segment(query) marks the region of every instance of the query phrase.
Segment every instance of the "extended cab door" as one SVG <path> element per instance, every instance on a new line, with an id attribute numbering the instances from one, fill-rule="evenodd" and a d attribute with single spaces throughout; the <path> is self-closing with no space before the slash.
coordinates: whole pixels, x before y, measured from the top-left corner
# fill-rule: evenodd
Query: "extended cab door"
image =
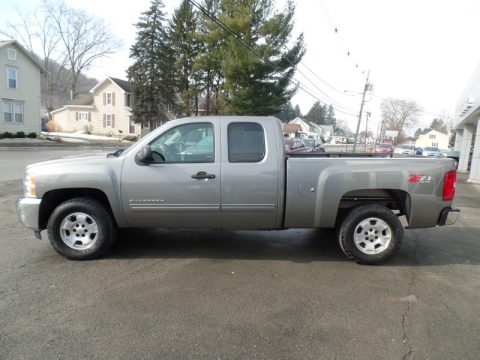
<path id="1" fill-rule="evenodd" d="M 129 154 L 125 160 L 121 179 L 123 208 L 129 225 L 135 227 L 216 228 L 220 228 L 220 136 L 218 119 L 213 118 L 206 120 L 191 121 L 192 119 L 169 122 L 164 126 L 165 130 L 150 142 L 154 162 L 145 164 L 136 160 L 135 153 Z"/>
<path id="2" fill-rule="evenodd" d="M 274 118 L 255 117 L 220 118 L 222 145 L 221 201 L 222 207 L 222 228 L 265 229 L 273 229 L 281 226 L 284 192 L 284 144 L 280 126 L 278 120 Z"/>

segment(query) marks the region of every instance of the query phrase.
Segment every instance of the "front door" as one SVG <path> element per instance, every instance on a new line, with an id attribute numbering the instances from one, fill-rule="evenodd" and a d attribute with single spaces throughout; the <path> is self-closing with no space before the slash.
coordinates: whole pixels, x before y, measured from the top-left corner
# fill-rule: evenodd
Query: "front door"
<path id="1" fill-rule="evenodd" d="M 131 227 L 198 228 L 220 228 L 220 156 L 219 152 L 220 144 L 217 119 L 210 119 L 205 122 L 193 122 L 176 125 L 171 125 L 161 134 L 151 142 L 152 156 L 155 161 L 146 165 L 135 160 L 135 154 L 130 154 L 125 161 L 122 174 L 122 199 L 124 211 L 128 222 Z"/>

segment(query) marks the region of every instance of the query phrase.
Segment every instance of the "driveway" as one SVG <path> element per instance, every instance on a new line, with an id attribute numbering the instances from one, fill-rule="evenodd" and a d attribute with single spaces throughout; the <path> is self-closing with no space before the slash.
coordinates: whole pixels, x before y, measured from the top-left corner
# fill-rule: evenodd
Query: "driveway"
<path id="1" fill-rule="evenodd" d="M 406 231 L 406 238 L 399 256 L 385 266 L 361 266 L 346 260 L 336 244 L 334 232 L 317 230 L 243 231 L 128 230 L 120 232 L 119 239 L 108 257 L 99 260 L 82 262 L 69 261 L 55 253 L 46 240 L 36 241 L 32 233 L 20 225 L 14 211 L 15 199 L 21 192 L 21 179 L 16 175 L 0 182 L 0 359 L 41 359 L 64 358 L 241 359 L 250 358 L 301 359 L 412 359 L 477 359 L 480 351 L 480 187 L 461 180 L 458 185 L 456 205 L 463 210 L 459 222 L 451 227 Z M 7 152 L 0 152 L 0 165 L 15 174 L 23 157 L 19 154 L 5 158 Z M 50 157 L 51 153 L 40 150 L 35 158 Z"/>

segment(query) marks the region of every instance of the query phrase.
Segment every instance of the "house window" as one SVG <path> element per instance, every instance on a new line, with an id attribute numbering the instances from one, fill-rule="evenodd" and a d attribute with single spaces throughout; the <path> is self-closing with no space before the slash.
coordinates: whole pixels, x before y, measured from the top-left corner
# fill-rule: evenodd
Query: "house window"
<path id="1" fill-rule="evenodd" d="M 113 120 L 113 115 L 111 114 L 106 114 L 106 118 L 105 127 L 112 127 L 113 123 L 112 118 Z"/>
<path id="2" fill-rule="evenodd" d="M 2 100 L 3 110 L 3 118 L 4 122 L 8 123 L 21 124 L 24 122 L 24 102 L 15 101 L 11 100 L 4 99 Z"/>
<path id="3" fill-rule="evenodd" d="M 17 86 L 17 76 L 18 76 L 16 68 L 8 67 L 7 68 L 7 87 L 11 89 L 15 89 L 19 88 Z"/>
<path id="4" fill-rule="evenodd" d="M 432 142 L 432 147 L 438 148 L 438 143 L 436 143 Z"/>
<path id="5" fill-rule="evenodd" d="M 142 128 L 147 129 L 151 128 L 150 127 L 150 123 L 147 121 L 142 123 Z"/>
<path id="6" fill-rule="evenodd" d="M 131 94 L 129 93 L 125 93 L 125 104 L 123 104 L 127 107 L 131 107 Z"/>
<path id="7" fill-rule="evenodd" d="M 435 139 L 436 137 L 436 135 L 435 134 L 431 134 L 430 136 L 429 134 L 429 139 Z"/>
<path id="8" fill-rule="evenodd" d="M 88 112 L 78 112 L 78 120 L 84 121 L 88 121 Z"/>
<path id="9" fill-rule="evenodd" d="M 12 48 L 8 48 L 7 52 L 7 56 L 8 60 L 10 60 L 15 61 L 16 59 L 16 50 Z"/>
<path id="10" fill-rule="evenodd" d="M 108 105 L 112 105 L 113 103 L 113 97 L 111 92 L 107 92 L 106 95 L 106 104 Z"/>

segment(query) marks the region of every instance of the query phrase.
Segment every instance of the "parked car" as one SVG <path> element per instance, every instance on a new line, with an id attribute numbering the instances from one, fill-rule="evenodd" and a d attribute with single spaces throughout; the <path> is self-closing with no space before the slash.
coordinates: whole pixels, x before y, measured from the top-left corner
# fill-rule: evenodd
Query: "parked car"
<path id="1" fill-rule="evenodd" d="M 450 158 L 454 160 L 457 167 L 458 167 L 459 160 L 460 156 L 460 151 L 456 151 L 453 149 L 451 149 L 445 153 L 445 157 Z M 473 152 L 473 147 L 470 151 L 467 166 L 467 170 L 470 170 Z"/>
<path id="2" fill-rule="evenodd" d="M 325 149 L 321 141 L 312 139 L 303 139 L 304 142 L 307 148 L 311 148 L 312 150 L 309 152 L 325 152 Z"/>
<path id="3" fill-rule="evenodd" d="M 414 146 L 410 145 L 402 145 L 396 148 L 395 148 L 394 152 L 395 154 L 408 155 L 410 156 L 415 155 L 415 150 Z"/>
<path id="4" fill-rule="evenodd" d="M 290 154 L 302 152 L 306 152 L 305 144 L 303 140 L 302 139 L 292 138 L 286 138 L 284 139 L 285 147 L 285 151 L 287 155 Z"/>
<path id="5" fill-rule="evenodd" d="M 392 155 L 393 153 L 393 145 L 389 143 L 379 143 L 381 144 L 377 144 L 375 148 L 375 153 L 380 154 Z"/>
<path id="6" fill-rule="evenodd" d="M 425 148 L 423 151 L 422 156 L 431 157 L 441 157 L 441 153 L 438 147 L 425 147 Z"/>

